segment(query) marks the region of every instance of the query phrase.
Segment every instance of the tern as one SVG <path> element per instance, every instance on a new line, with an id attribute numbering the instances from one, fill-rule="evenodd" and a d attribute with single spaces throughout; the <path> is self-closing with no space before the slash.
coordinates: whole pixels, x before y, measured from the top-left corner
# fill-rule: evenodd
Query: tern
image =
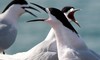
<path id="1" fill-rule="evenodd" d="M 85 43 L 81 38 L 78 33 L 74 28 L 69 22 L 66 18 L 66 17 L 63 13 L 63 12 L 56 8 L 45 8 L 41 6 L 39 6 L 35 5 L 45 11 L 49 16 L 49 18 L 45 19 L 43 19 L 39 18 L 41 19 L 36 19 L 28 21 L 29 22 L 39 21 L 43 21 L 49 24 L 54 30 L 54 32 L 56 39 L 57 46 L 58 60 L 100 60 L 100 55 L 99 55 L 93 51 L 88 48 Z M 71 10 L 75 11 L 77 9 L 72 8 Z"/>
<path id="2" fill-rule="evenodd" d="M 45 40 L 44 40 L 35 46 L 34 48 L 36 50 L 34 54 L 35 54 L 34 57 L 36 57 L 35 60 L 38 60 L 41 59 L 41 60 L 58 60 L 58 57 L 57 57 L 57 46 L 56 46 L 56 39 L 55 39 L 55 34 L 54 34 L 54 31 L 52 27 L 46 38 L 45 38 Z M 70 13 L 72 13 L 72 12 L 76 12 L 76 11 L 72 11 L 71 8 L 74 8 L 70 6 L 67 6 L 63 8 L 61 11 L 68 14 L 69 15 Z M 71 20 L 75 22 L 74 20 L 76 19 L 74 19 L 72 20 L 72 18 L 69 18 L 70 20 L 69 21 L 71 21 Z M 48 53 L 48 56 L 46 56 L 46 53 Z M 74 17 L 73 15 L 75 14 L 72 14 L 72 17 Z M 30 3 L 34 5 L 34 3 Z M 45 57 L 41 57 L 41 56 L 45 56 Z M 35 4 L 36 6 L 37 4 Z M 67 13 L 67 12 L 69 12 Z M 55 54 L 53 55 L 53 54 Z M 51 57 L 49 58 L 49 57 Z M 68 13 L 69 13 L 69 14 Z M 66 16 L 67 16 L 67 15 Z M 79 25 L 79 24 L 78 24 Z M 37 53 L 36 53 L 37 52 Z M 48 59 L 47 59 L 48 58 Z"/>
<path id="3" fill-rule="evenodd" d="M 26 12 L 27 12 L 36 17 L 38 17 L 26 9 L 31 9 L 35 10 L 39 12 L 40 11 L 28 5 L 28 2 L 24 0 L 12 0 L 7 6 L 4 10 L 0 15 L 0 52 L 2 52 L 6 49 L 10 47 L 14 42 L 16 38 L 17 32 L 17 21 L 22 14 Z"/>

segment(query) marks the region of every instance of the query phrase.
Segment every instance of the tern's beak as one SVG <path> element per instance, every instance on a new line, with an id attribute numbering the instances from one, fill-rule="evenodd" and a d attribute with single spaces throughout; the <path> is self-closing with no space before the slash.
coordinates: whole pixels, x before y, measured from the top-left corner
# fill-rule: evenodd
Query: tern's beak
<path id="1" fill-rule="evenodd" d="M 40 8 L 47 13 L 46 8 L 43 7 L 34 3 L 29 3 L 36 6 Z M 44 21 L 48 19 L 33 19 L 35 20 L 30 20 L 26 22 L 31 22 L 40 21 Z"/>
<path id="2" fill-rule="evenodd" d="M 36 15 L 25 9 L 30 9 L 40 12 L 39 10 L 30 6 L 28 6 L 24 7 L 26 6 L 22 7 L 25 11 L 26 12 L 36 17 L 38 17 Z"/>
<path id="3" fill-rule="evenodd" d="M 46 12 L 47 13 L 46 9 L 43 7 L 34 3 L 29 3 L 36 6 L 40 8 Z"/>
<path id="4" fill-rule="evenodd" d="M 27 21 L 28 22 L 32 22 L 41 21 L 45 21 L 47 19 L 36 19 Z"/>
<path id="5" fill-rule="evenodd" d="M 73 9 L 73 11 L 68 14 L 68 18 L 69 18 L 74 22 L 80 27 L 80 26 L 77 20 L 75 19 L 74 14 L 75 12 L 81 10 L 79 9 Z"/>

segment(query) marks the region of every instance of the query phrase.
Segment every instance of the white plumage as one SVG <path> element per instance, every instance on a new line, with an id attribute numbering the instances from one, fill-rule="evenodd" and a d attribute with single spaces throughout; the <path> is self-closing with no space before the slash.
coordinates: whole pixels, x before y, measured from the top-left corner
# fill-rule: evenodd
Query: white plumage
<path id="1" fill-rule="evenodd" d="M 58 56 L 59 60 L 100 60 L 100 56 L 94 52 L 89 49 L 88 48 L 81 38 L 79 36 L 77 33 L 73 32 L 73 30 L 69 29 L 69 28 L 64 26 L 64 21 L 63 23 L 60 19 L 59 21 L 57 17 L 58 16 L 59 18 L 58 14 L 57 16 L 54 16 L 57 14 L 55 13 L 55 15 L 52 15 L 54 12 L 52 12 L 53 8 L 52 10 L 46 10 L 50 12 L 48 12 L 49 14 L 49 19 L 46 20 L 47 24 L 48 23 L 53 27 L 56 38 L 57 48 L 58 52 Z M 56 11 L 55 8 L 54 10 Z"/>
<path id="2" fill-rule="evenodd" d="M 13 2 L 12 0 L 0 15 L 0 52 L 2 52 L 6 49 L 10 47 L 14 42 L 16 38 L 17 32 L 17 21 L 23 13 L 27 12 L 34 16 L 36 16 L 27 10 L 26 9 L 26 8 L 33 9 L 37 11 L 39 11 L 37 9 L 33 8 L 30 6 L 28 6 L 27 2 L 24 0 L 21 1 L 17 0 L 13 0 Z"/>
<path id="3" fill-rule="evenodd" d="M 50 25 L 54 30 L 54 34 L 55 32 L 57 46 L 58 56 L 59 60 L 100 60 L 100 56 L 96 53 L 88 48 L 84 42 L 80 37 L 77 32 L 68 21 L 63 13 L 59 10 L 55 8 L 48 8 L 46 9 L 42 7 L 39 7 L 42 9 L 46 12 L 48 13 L 49 17 L 48 19 L 37 19 L 28 21 L 28 22 L 37 21 L 44 21 L 49 24 L 50 24 Z M 74 12 L 74 9 L 73 10 Z"/>

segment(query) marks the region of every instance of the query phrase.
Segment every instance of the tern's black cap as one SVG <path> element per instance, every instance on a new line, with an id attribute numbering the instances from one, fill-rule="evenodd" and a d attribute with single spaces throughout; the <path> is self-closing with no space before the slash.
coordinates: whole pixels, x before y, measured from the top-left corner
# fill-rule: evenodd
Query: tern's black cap
<path id="1" fill-rule="evenodd" d="M 14 4 L 20 4 L 21 5 L 28 4 L 26 0 L 12 0 L 7 6 L 2 13 L 6 11 L 8 8 Z"/>
<path id="2" fill-rule="evenodd" d="M 63 13 L 63 12 L 56 8 L 49 8 L 50 13 L 54 16 L 61 22 L 62 22 L 63 25 L 68 28 L 75 32 L 77 34 L 78 34 L 76 30 L 74 28 L 69 22 Z"/>
<path id="3" fill-rule="evenodd" d="M 27 0 L 13 0 L 12 3 L 13 4 L 23 4 L 21 5 L 25 4 L 29 4 L 25 1 Z"/>
<path id="4" fill-rule="evenodd" d="M 71 6 L 65 6 L 62 10 L 62 12 L 68 12 L 71 8 L 75 8 Z"/>

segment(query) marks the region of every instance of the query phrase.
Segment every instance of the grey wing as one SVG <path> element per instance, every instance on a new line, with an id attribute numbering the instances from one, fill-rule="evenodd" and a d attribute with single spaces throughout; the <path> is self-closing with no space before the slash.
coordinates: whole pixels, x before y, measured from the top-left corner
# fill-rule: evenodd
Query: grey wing
<path id="1" fill-rule="evenodd" d="M 6 49 L 12 45 L 15 40 L 17 34 L 17 30 L 10 25 L 2 24 L 0 24 L 0 48 L 3 49 L 1 48 Z"/>
<path id="2" fill-rule="evenodd" d="M 100 60 L 100 59 L 99 55 L 94 52 L 91 50 L 85 50 L 81 51 L 75 52 L 75 55 L 81 60 Z"/>
<path id="3" fill-rule="evenodd" d="M 100 55 L 95 52 L 92 50 L 90 50 L 90 52 L 100 59 Z"/>
<path id="4" fill-rule="evenodd" d="M 40 58 L 43 58 L 43 60 L 58 60 L 58 54 L 55 52 L 47 52 Z"/>

